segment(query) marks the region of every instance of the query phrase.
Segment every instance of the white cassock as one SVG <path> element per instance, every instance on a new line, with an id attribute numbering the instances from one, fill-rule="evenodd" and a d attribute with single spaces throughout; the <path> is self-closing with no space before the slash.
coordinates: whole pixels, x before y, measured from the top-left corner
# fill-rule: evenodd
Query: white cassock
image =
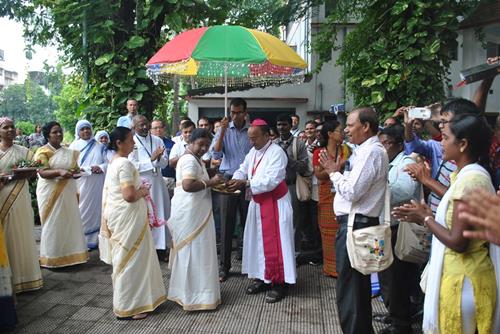
<path id="1" fill-rule="evenodd" d="M 250 191 L 255 195 L 269 192 L 275 190 L 281 182 L 285 180 L 287 163 L 288 159 L 283 149 L 274 143 L 269 142 L 262 149 L 258 150 L 252 148 L 239 168 L 233 175 L 233 179 L 250 180 Z M 242 272 L 248 274 L 248 278 L 257 278 L 270 284 L 270 280 L 265 280 L 265 260 L 260 205 L 252 199 L 249 205 L 247 218 L 244 232 Z M 286 192 L 286 195 L 278 199 L 279 231 L 284 269 L 284 279 L 286 283 L 292 284 L 296 283 L 296 271 L 293 222 L 293 212 L 290 195 Z"/>
<path id="2" fill-rule="evenodd" d="M 140 136 L 136 133 L 134 137 L 135 146 L 133 152 L 129 154 L 129 159 L 134 165 L 140 173 L 140 177 L 146 178 L 151 185 L 150 192 L 151 198 L 157 209 L 157 215 L 160 220 L 167 221 L 170 216 L 170 200 L 168 191 L 162 177 L 161 169 L 168 166 L 168 158 L 165 150 L 158 160 L 152 162 L 151 157 L 154 151 L 159 147 L 163 147 L 164 144 L 161 138 L 149 134 L 145 137 Z M 170 234 L 165 226 L 152 228 L 152 234 L 156 249 L 165 249 L 170 246 L 171 240 Z"/>
<path id="3" fill-rule="evenodd" d="M 77 180 L 77 184 L 79 196 L 79 208 L 88 249 L 94 249 L 98 247 L 98 237 L 101 221 L 102 195 L 105 177 L 105 173 L 107 166 L 107 160 L 105 146 L 97 141 L 93 138 L 86 140 L 80 138 L 71 143 L 69 148 L 80 152 L 78 162 L 78 166 L 84 170 L 84 175 Z M 92 166 L 98 166 L 104 172 L 100 174 L 94 174 L 90 171 Z"/>

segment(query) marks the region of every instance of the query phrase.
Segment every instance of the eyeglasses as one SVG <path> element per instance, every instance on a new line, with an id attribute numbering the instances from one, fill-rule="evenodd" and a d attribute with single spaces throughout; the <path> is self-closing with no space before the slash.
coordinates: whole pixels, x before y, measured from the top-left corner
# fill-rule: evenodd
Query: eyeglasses
<path id="1" fill-rule="evenodd" d="M 395 141 L 387 140 L 383 141 L 381 141 L 381 144 L 385 147 L 393 145 L 396 143 Z"/>

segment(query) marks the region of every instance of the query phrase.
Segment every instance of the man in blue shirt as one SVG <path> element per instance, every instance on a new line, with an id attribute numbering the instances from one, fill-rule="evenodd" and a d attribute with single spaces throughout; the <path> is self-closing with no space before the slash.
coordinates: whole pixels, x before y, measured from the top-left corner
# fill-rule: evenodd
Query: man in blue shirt
<path id="1" fill-rule="evenodd" d="M 231 179 L 234 173 L 240 166 L 251 147 L 247 132 L 249 126 L 247 123 L 247 105 L 245 100 L 240 98 L 236 98 L 231 101 L 230 105 L 231 123 L 226 117 L 221 120 L 221 127 L 217 132 L 213 140 L 211 150 L 213 159 L 218 160 L 222 159 L 219 170 L 227 180 Z M 227 195 L 219 195 L 219 201 L 221 216 L 221 237 L 220 268 L 219 273 L 221 282 L 226 280 L 231 266 L 231 253 L 232 241 L 236 220 L 236 215 L 239 214 L 239 220 L 241 224 L 241 233 L 242 235 L 245 223 L 248 209 L 249 201 L 245 199 L 245 195 L 243 191 L 239 196 Z"/>
<path id="2" fill-rule="evenodd" d="M 123 116 L 120 117 L 117 122 L 117 126 L 119 126 L 126 127 L 131 129 L 132 127 L 132 121 L 133 117 L 137 115 L 138 111 L 138 101 L 133 98 L 129 98 L 126 103 L 126 107 L 128 112 L 127 115 Z"/>

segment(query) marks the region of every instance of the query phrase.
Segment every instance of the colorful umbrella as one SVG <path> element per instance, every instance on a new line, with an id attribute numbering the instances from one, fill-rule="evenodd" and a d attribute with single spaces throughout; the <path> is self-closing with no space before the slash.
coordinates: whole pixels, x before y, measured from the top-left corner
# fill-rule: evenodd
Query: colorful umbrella
<path id="1" fill-rule="evenodd" d="M 285 83 L 298 83 L 303 82 L 304 70 L 307 66 L 306 62 L 281 40 L 269 34 L 257 30 L 236 26 L 221 25 L 188 30 L 178 35 L 162 47 L 146 64 L 148 76 L 156 83 L 161 80 L 168 80 L 175 76 L 190 76 L 198 87 L 225 87 L 225 94 L 227 100 L 227 87 L 248 86 L 260 87 L 270 85 L 277 85 Z"/>

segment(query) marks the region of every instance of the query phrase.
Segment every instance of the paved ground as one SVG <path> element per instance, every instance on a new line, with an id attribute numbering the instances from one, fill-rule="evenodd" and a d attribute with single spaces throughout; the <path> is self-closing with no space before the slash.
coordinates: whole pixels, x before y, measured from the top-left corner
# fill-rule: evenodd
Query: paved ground
<path id="1" fill-rule="evenodd" d="M 54 270 L 43 269 L 44 287 L 39 291 L 17 295 L 19 323 L 14 333 L 177 333 L 340 333 L 335 302 L 335 279 L 323 276 L 320 266 L 303 265 L 298 268 L 298 282 L 290 291 L 289 296 L 280 303 L 270 305 L 265 303 L 264 294 L 248 296 L 243 292 L 249 281 L 244 276 L 235 274 L 222 284 L 222 305 L 215 311 L 196 312 L 192 313 L 183 311 L 177 304 L 167 301 L 145 320 L 137 321 L 117 321 L 112 311 L 111 267 L 99 261 L 97 251 L 92 251 L 90 261 L 86 264 L 70 268 Z M 170 272 L 162 261 L 161 265 L 165 284 L 168 286 Z M 378 300 L 373 300 L 374 312 L 383 312 L 383 304 Z M 233 260 L 234 271 L 240 270 L 240 262 Z M 382 327 L 379 323 L 373 323 L 377 331 Z"/>

